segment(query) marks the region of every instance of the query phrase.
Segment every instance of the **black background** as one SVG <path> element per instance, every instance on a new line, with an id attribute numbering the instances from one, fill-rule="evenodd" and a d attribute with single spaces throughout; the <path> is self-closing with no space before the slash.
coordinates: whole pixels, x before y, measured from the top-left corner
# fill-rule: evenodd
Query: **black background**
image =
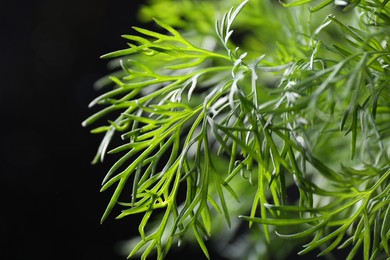
<path id="1" fill-rule="evenodd" d="M 126 259 L 116 253 L 116 243 L 133 235 L 138 224 L 132 220 L 117 221 L 112 218 L 100 226 L 99 221 L 111 193 L 99 193 L 100 184 L 108 165 L 98 165 L 93 167 L 90 163 L 100 142 L 100 137 L 89 134 L 89 129 L 81 128 L 81 122 L 94 112 L 86 106 L 98 94 L 93 88 L 93 83 L 99 78 L 109 72 L 104 61 L 99 56 L 110 51 L 126 47 L 125 42 L 119 35 L 130 32 L 131 26 L 136 24 L 135 13 L 141 1 L 121 0 L 117 1 L 101 0 L 53 0 L 27 1 L 1 0 L 0 5 L 0 127 L 1 131 L 0 152 L 0 197 L 1 201 L 0 218 L 0 259 Z"/>

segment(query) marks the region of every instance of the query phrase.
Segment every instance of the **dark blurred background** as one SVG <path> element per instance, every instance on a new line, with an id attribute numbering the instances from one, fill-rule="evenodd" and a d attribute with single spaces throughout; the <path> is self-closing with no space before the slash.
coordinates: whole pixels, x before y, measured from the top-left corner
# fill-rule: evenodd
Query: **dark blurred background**
<path id="1" fill-rule="evenodd" d="M 131 26 L 136 24 L 135 14 L 141 1 L 127 0 L 110 1 L 106 0 L 49 0 L 25 1 L 1 0 L 0 5 L 0 137 L 0 198 L 1 202 L 0 217 L 0 259 L 126 259 L 116 253 L 116 243 L 133 235 L 138 223 L 130 219 L 117 222 L 113 217 L 101 226 L 99 222 L 111 192 L 99 193 L 100 183 L 109 165 L 100 165 L 94 166 L 90 165 L 101 137 L 89 134 L 89 129 L 81 128 L 81 122 L 94 112 L 86 106 L 98 94 L 93 88 L 93 83 L 109 72 L 104 61 L 99 56 L 110 51 L 126 47 L 126 43 L 119 35 L 130 32 Z"/>

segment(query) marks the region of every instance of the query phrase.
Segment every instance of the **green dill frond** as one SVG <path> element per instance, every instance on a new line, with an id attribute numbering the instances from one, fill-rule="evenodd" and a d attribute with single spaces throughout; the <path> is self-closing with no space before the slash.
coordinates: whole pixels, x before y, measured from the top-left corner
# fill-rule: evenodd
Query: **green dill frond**
<path id="1" fill-rule="evenodd" d="M 389 47 L 390 11 L 387 0 L 351 1 L 317 1 L 305 0 L 276 2 L 259 0 L 231 1 L 167 1 L 150 1 L 140 13 L 145 21 L 155 17 L 156 30 L 134 27 L 133 34 L 123 36 L 129 47 L 101 56 L 110 59 L 114 73 L 98 81 L 98 85 L 109 90 L 91 102 L 90 106 L 103 106 L 101 110 L 84 121 L 84 126 L 106 122 L 90 131 L 95 134 L 105 134 L 93 162 L 103 161 L 106 155 L 118 158 L 104 178 L 101 191 L 112 190 L 112 196 L 101 220 L 107 219 L 115 207 L 123 207 L 117 219 L 140 213 L 144 217 L 139 225 L 139 236 L 128 257 L 137 255 L 144 259 L 154 253 L 162 260 L 175 243 L 195 240 L 206 257 L 211 258 L 204 239 L 219 236 L 221 244 L 228 243 L 222 237 L 228 227 L 232 233 L 243 220 L 258 234 L 248 240 L 252 249 L 238 256 L 242 259 L 255 252 L 259 254 L 258 242 L 269 244 L 259 257 L 265 259 L 279 247 L 281 239 L 288 239 L 292 245 L 306 243 L 299 254 L 317 251 L 320 256 L 342 249 L 348 249 L 348 260 L 361 253 L 366 260 L 389 256 L 390 222 L 390 84 L 390 51 Z M 223 6 L 227 12 L 219 13 Z"/>

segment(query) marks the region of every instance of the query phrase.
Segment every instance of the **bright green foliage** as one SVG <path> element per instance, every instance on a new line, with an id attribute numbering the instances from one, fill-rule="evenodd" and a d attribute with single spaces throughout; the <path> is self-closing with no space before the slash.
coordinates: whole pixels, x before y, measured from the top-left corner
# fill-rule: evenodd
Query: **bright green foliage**
<path id="1" fill-rule="evenodd" d="M 166 1 L 153 1 L 140 12 L 144 22 L 155 16 L 156 31 L 134 27 L 136 34 L 123 36 L 129 43 L 126 49 L 107 54 L 103 58 L 113 58 L 112 66 L 116 71 L 96 84 L 105 89 L 113 81 L 114 87 L 93 101 L 91 105 L 104 105 L 103 109 L 82 123 L 109 122 L 91 131 L 105 134 L 94 162 L 102 161 L 107 153 L 119 155 L 104 179 L 102 191 L 112 188 L 113 194 L 102 219 L 106 219 L 114 207 L 120 205 L 124 208 L 118 218 L 134 214 L 144 214 L 139 229 L 140 238 L 129 255 L 142 254 L 142 260 L 155 251 L 161 260 L 176 242 L 195 240 L 208 258 L 204 237 L 220 235 L 228 225 L 234 230 L 242 220 L 247 221 L 257 236 L 251 236 L 253 246 L 269 243 L 256 257 L 265 260 L 277 247 L 282 239 L 293 239 L 291 243 L 306 243 L 300 255 L 316 249 L 322 256 L 340 248 L 347 248 L 350 260 L 360 253 L 364 259 L 382 259 L 390 256 L 390 83 L 390 7 L 387 0 L 320 1 L 302 0 L 279 3 L 266 0 L 236 1 Z M 123 144 L 108 151 L 110 142 L 120 135 Z M 248 250 L 239 257 L 243 260 L 255 251 Z M 221 224 L 221 215 L 225 220 L 225 228 Z M 227 10 L 225 14 L 218 14 L 221 9 Z"/>

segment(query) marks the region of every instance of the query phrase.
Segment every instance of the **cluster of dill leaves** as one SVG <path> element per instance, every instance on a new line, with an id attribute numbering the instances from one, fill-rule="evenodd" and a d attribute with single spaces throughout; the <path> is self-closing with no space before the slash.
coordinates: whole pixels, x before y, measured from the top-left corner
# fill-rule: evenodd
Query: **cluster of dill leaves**
<path id="1" fill-rule="evenodd" d="M 323 256 L 340 249 L 347 250 L 347 258 L 352 259 L 358 255 L 368 260 L 389 258 L 390 220 L 390 51 L 388 42 L 390 34 L 390 7 L 387 0 L 297 0 L 283 3 L 269 0 L 221 1 L 166 0 L 150 2 L 140 10 L 141 21 L 148 22 L 154 17 L 154 29 L 133 28 L 134 34 L 122 36 L 129 42 L 127 48 L 107 54 L 113 73 L 97 82 L 96 87 L 107 91 L 90 103 L 103 108 L 84 121 L 83 125 L 100 124 L 91 132 L 105 134 L 94 162 L 102 161 L 108 153 L 118 157 L 104 179 L 102 191 L 112 188 L 113 193 L 102 219 L 106 219 L 114 207 L 123 207 L 119 218 L 134 214 L 144 215 L 139 227 L 139 236 L 132 241 L 129 257 L 140 254 L 143 260 L 152 253 L 162 260 L 174 244 L 195 240 L 208 258 L 205 237 L 219 237 L 217 247 L 231 257 L 265 259 L 270 255 L 279 259 L 284 257 L 278 248 L 286 238 L 292 243 L 284 243 L 284 252 L 297 243 L 303 243 L 302 255 L 315 249 Z M 243 221 L 252 228 L 240 244 L 235 231 Z M 109 147 L 113 139 L 119 146 Z"/>

